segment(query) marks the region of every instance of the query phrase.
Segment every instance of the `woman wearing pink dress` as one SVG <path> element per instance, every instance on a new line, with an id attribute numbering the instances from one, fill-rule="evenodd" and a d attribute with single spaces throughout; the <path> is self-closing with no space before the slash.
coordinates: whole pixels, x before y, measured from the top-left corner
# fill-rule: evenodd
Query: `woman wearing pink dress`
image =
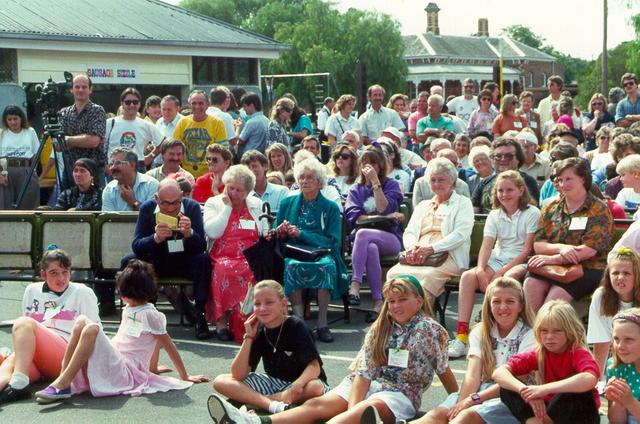
<path id="1" fill-rule="evenodd" d="M 117 285 L 122 298 L 127 306 L 123 309 L 121 324 L 116 335 L 110 341 L 99 325 L 82 316 L 77 319 L 62 362 L 62 373 L 51 385 L 35 394 L 37 402 L 45 404 L 90 390 L 93 396 L 98 397 L 124 394 L 134 396 L 189 388 L 193 382 L 204 382 L 209 380 L 204 376 L 192 376 L 187 373 L 179 353 L 175 345 L 166 331 L 166 317 L 149 302 L 157 296 L 157 288 L 151 264 L 133 259 L 117 279 Z M 157 344 L 164 348 L 179 373 L 180 379 L 156 375 L 149 371 L 149 365 Z M 87 380 L 79 384 L 78 379 L 73 380 L 81 371 Z"/>

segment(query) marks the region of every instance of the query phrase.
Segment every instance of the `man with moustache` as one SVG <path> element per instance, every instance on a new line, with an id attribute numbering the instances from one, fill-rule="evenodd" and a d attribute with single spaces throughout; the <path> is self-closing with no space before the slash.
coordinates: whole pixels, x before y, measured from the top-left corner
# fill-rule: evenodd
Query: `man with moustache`
<path id="1" fill-rule="evenodd" d="M 104 188 L 102 195 L 102 212 L 121 211 L 137 211 L 142 203 L 148 200 L 152 199 L 157 190 L 159 182 L 156 179 L 144 174 L 137 172 L 136 168 L 138 162 L 138 158 L 135 152 L 128 148 L 124 147 L 117 147 L 111 153 L 109 168 L 114 179 Z"/>
<path id="2" fill-rule="evenodd" d="M 168 176 L 171 174 L 179 172 L 184 173 L 188 181 L 194 186 L 195 182 L 193 175 L 181 167 L 180 165 L 183 159 L 186 147 L 182 141 L 173 139 L 166 139 L 161 146 L 162 165 L 152 169 L 145 174 L 150 176 L 161 182 Z"/>

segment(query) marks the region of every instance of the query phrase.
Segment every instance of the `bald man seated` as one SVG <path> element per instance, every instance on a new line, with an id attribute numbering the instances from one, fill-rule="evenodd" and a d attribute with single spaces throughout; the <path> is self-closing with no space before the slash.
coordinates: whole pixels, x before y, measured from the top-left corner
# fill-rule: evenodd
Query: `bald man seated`
<path id="1" fill-rule="evenodd" d="M 207 300 L 210 277 L 210 260 L 206 252 L 206 245 L 201 208 L 197 201 L 184 197 L 179 185 L 174 179 L 164 179 L 160 184 L 154 198 L 143 203 L 140 208 L 132 245 L 134 254 L 123 258 L 122 267 L 124 268 L 130 259 L 137 258 L 152 263 L 158 277 L 182 277 L 192 280 L 195 303 L 195 334 L 197 339 L 205 339 L 211 336 L 204 316 L 205 304 Z"/>

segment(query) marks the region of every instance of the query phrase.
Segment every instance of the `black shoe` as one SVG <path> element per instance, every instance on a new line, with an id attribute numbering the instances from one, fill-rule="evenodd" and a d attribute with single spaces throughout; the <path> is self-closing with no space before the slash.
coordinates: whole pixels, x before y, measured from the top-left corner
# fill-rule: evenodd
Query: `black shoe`
<path id="1" fill-rule="evenodd" d="M 320 328 L 317 330 L 318 334 L 318 340 L 325 343 L 330 343 L 334 341 L 334 338 L 329 328 L 325 326 L 325 327 Z"/>
<path id="2" fill-rule="evenodd" d="M 181 297 L 181 301 L 183 309 L 183 313 L 185 318 L 187 322 L 191 324 L 195 324 L 196 320 L 197 313 L 194 305 L 183 292 L 180 296 Z"/>
<path id="3" fill-rule="evenodd" d="M 117 314 L 116 313 L 116 307 L 114 302 L 100 302 L 99 307 L 99 316 L 101 317 L 105 317 L 109 316 Z"/>
<path id="4" fill-rule="evenodd" d="M 200 340 L 210 339 L 212 335 L 208 327 L 208 325 L 204 317 L 205 316 L 201 316 L 196 319 L 195 330 L 195 337 Z"/>
<path id="5" fill-rule="evenodd" d="M 375 322 L 379 315 L 379 313 L 375 311 L 368 311 L 365 316 L 365 323 L 371 323 Z"/>
<path id="6" fill-rule="evenodd" d="M 231 332 L 226 328 L 222 328 L 224 329 L 218 330 L 216 331 L 217 337 L 220 341 L 231 341 L 233 340 L 233 336 Z"/>
<path id="7" fill-rule="evenodd" d="M 359 306 L 361 303 L 360 297 L 358 295 L 350 294 L 348 296 L 348 302 L 350 306 Z"/>
<path id="8" fill-rule="evenodd" d="M 0 404 L 23 400 L 31 398 L 31 393 L 28 386 L 22 389 L 14 389 L 11 385 L 7 385 L 0 393 Z"/>

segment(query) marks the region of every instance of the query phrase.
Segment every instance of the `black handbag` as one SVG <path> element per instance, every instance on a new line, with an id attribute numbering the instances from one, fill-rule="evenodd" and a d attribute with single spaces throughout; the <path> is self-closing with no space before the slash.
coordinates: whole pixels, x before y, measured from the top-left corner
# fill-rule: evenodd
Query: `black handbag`
<path id="1" fill-rule="evenodd" d="M 355 227 L 356 231 L 363 228 L 370 229 L 375 229 L 388 232 L 392 232 L 397 226 L 398 222 L 396 219 L 380 215 L 376 215 L 356 222 Z"/>
<path id="2" fill-rule="evenodd" d="M 289 258 L 294 259 L 298 261 L 305 262 L 316 262 L 326 255 L 331 253 L 331 248 L 322 248 L 310 246 L 309 245 L 285 243 L 284 248 L 284 254 L 285 258 Z"/>

